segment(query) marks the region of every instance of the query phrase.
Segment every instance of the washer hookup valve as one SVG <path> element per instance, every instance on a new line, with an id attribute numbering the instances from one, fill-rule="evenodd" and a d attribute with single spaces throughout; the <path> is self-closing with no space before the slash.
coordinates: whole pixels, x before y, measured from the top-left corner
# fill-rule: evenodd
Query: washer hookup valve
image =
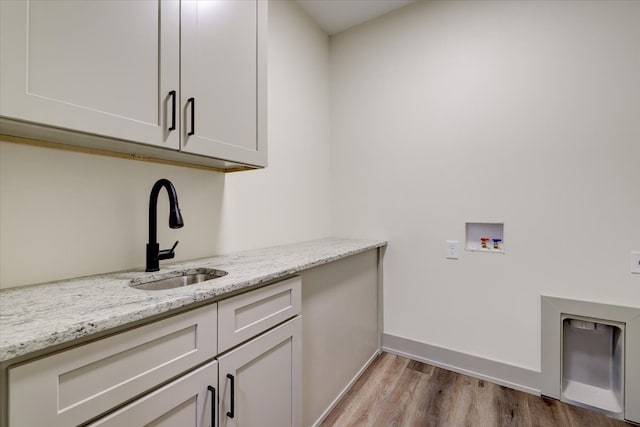
<path id="1" fill-rule="evenodd" d="M 488 249 L 487 244 L 487 243 L 490 239 L 487 237 L 482 237 L 481 239 L 480 237 L 481 243 L 481 247 L 484 249 Z"/>
<path id="2" fill-rule="evenodd" d="M 493 243 L 493 249 L 499 249 L 499 245 L 501 241 L 502 243 L 502 239 L 492 239 Z"/>

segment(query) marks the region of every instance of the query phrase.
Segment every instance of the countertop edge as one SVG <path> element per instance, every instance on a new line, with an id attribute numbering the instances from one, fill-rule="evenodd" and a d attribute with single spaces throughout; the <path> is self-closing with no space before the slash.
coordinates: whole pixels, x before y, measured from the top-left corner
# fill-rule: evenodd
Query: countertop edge
<path id="1" fill-rule="evenodd" d="M 157 301 L 150 300 L 115 316 L 104 318 L 90 318 L 87 313 L 84 320 L 69 323 L 63 328 L 41 334 L 35 333 L 19 341 L 13 339 L 6 343 L 4 338 L 0 337 L 0 363 L 7 366 L 14 360 L 25 360 L 31 354 L 37 355 L 47 350 L 74 344 L 78 340 L 83 340 L 94 335 L 98 338 L 111 330 L 120 330 L 128 326 L 143 322 L 147 319 L 156 319 L 177 311 L 188 310 L 191 305 L 195 307 L 222 299 L 226 296 L 232 294 L 296 274 L 303 271 L 386 246 L 388 242 L 380 240 L 345 239 L 331 238 L 242 252 L 197 260 L 185 261 L 165 266 L 165 270 L 187 268 L 190 264 L 208 262 L 216 263 L 227 258 L 258 257 L 261 252 L 276 252 L 281 251 L 289 256 L 299 247 L 313 253 L 313 245 L 318 246 L 318 254 L 298 262 L 282 260 L 276 255 L 264 255 L 267 260 L 276 263 L 279 267 L 268 268 L 259 274 L 238 279 L 220 288 L 193 287 L 180 294 Z M 35 292 L 42 286 L 51 286 L 62 285 L 81 280 L 103 280 L 107 282 L 127 282 L 127 274 L 141 274 L 133 271 L 104 274 L 28 287 Z M 331 251 L 331 245 L 347 244 L 349 249 L 338 249 Z M 7 331 L 2 321 L 0 328 L 4 336 Z"/>

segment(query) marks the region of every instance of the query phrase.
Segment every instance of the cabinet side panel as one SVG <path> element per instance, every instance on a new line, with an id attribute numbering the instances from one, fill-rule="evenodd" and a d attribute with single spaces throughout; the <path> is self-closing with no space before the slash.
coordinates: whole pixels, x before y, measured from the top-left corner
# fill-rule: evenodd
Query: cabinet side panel
<path id="1" fill-rule="evenodd" d="M 303 348 L 303 425 L 313 425 L 332 403 L 378 349 L 377 312 L 378 297 L 377 286 L 377 251 L 373 250 L 306 271 L 302 275 Z"/>

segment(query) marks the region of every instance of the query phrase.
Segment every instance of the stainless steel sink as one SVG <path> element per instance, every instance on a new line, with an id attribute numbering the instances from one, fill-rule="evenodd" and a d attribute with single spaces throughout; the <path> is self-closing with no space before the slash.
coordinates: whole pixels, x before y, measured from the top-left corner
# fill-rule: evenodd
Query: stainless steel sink
<path id="1" fill-rule="evenodd" d="M 144 290 L 164 290 L 187 286 L 218 278 L 229 274 L 225 271 L 214 269 L 196 269 L 180 273 L 177 275 L 156 280 L 141 283 L 137 282 L 130 284 L 134 288 Z"/>

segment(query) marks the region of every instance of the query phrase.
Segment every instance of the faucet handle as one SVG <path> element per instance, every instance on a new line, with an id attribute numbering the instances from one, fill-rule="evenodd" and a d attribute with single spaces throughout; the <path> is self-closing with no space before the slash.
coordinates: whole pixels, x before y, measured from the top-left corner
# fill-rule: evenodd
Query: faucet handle
<path id="1" fill-rule="evenodd" d="M 175 253 L 174 251 L 179 242 L 180 241 L 176 241 L 172 247 L 171 249 L 165 250 L 160 250 L 158 253 L 158 260 L 171 259 L 175 257 Z"/>

